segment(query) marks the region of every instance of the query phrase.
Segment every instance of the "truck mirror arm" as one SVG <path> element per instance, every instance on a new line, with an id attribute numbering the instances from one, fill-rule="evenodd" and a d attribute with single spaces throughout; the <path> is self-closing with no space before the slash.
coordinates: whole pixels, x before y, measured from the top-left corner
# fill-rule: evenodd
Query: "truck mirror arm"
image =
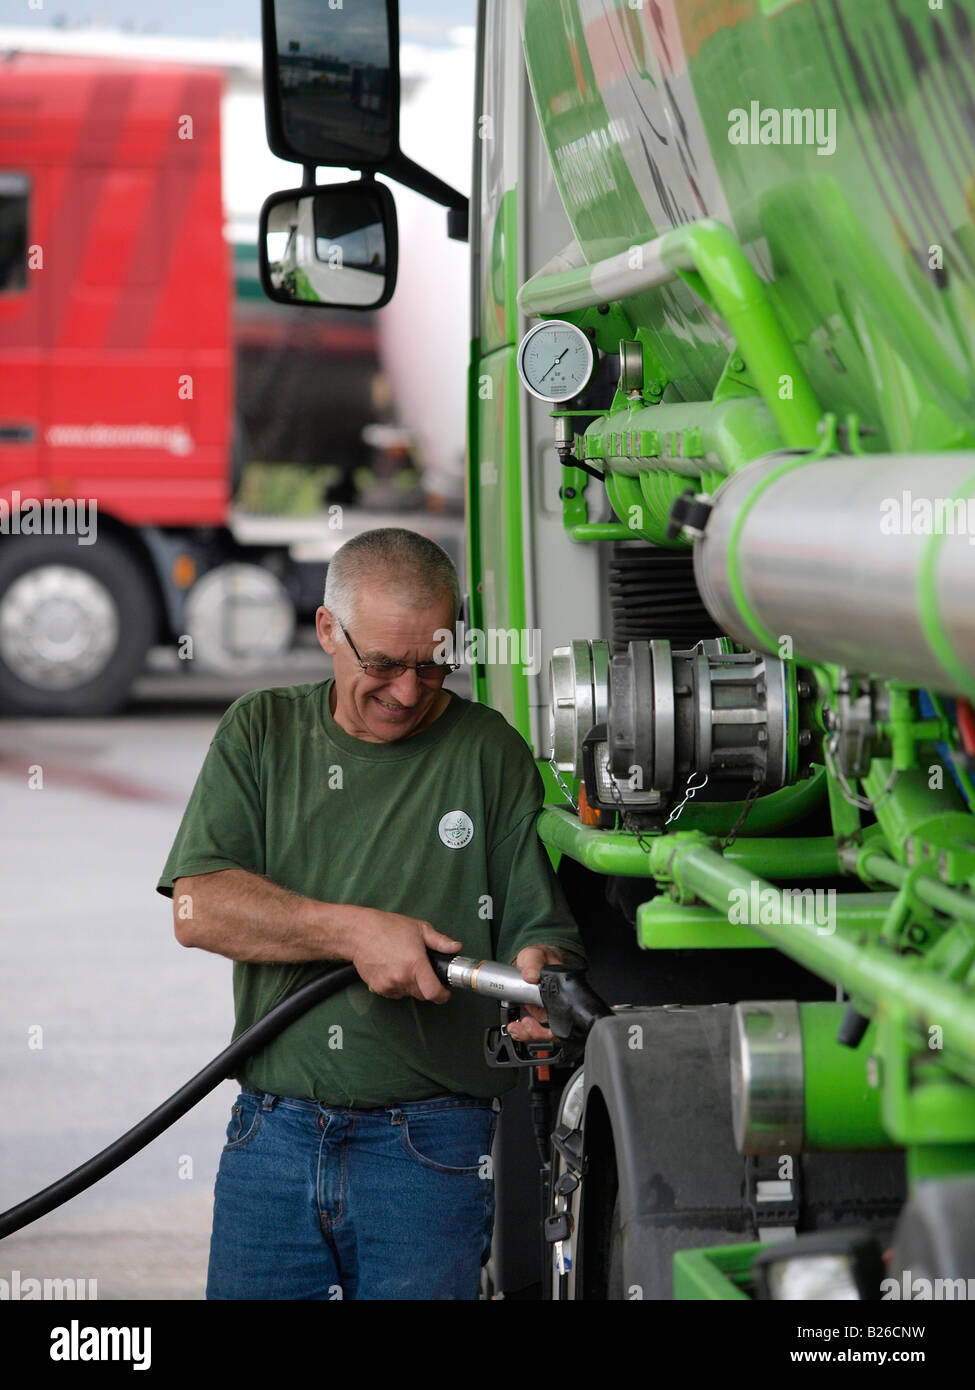
<path id="1" fill-rule="evenodd" d="M 449 208 L 448 227 L 449 235 L 455 239 L 467 241 L 469 200 L 445 182 L 400 152 L 377 172 L 381 173 L 427 198 Z"/>

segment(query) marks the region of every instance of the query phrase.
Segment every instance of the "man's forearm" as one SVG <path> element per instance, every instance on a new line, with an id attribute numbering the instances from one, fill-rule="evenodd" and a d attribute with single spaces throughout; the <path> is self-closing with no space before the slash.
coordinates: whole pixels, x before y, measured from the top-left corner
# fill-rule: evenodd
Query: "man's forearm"
<path id="1" fill-rule="evenodd" d="M 290 892 L 256 874 L 240 869 L 227 870 L 177 879 L 173 886 L 174 921 L 177 938 L 183 945 L 201 948 L 241 962 L 268 963 L 350 959 L 351 934 L 356 908 L 352 906 L 319 902 Z"/>

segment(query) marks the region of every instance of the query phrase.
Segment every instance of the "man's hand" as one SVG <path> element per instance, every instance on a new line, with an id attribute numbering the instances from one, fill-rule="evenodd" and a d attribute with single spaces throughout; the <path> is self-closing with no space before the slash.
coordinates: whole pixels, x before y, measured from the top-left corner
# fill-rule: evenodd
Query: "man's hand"
<path id="1" fill-rule="evenodd" d="M 553 1040 L 553 1034 L 547 1026 L 547 1017 L 544 1008 L 531 1005 L 522 1005 L 522 1017 L 508 1026 L 508 1034 L 518 1042 L 535 1042 Z M 535 945 L 522 948 L 513 964 L 521 970 L 522 978 L 531 983 L 539 983 L 541 966 L 559 963 L 568 963 L 560 949 L 543 945 Z"/>
<path id="2" fill-rule="evenodd" d="M 427 949 L 456 954 L 462 950 L 462 943 L 439 932 L 427 921 L 369 908 L 355 908 L 355 916 L 349 936 L 350 958 L 360 976 L 371 991 L 387 998 L 397 999 L 407 996 L 441 1005 L 450 999 L 450 991 L 440 983 L 429 961 Z"/>

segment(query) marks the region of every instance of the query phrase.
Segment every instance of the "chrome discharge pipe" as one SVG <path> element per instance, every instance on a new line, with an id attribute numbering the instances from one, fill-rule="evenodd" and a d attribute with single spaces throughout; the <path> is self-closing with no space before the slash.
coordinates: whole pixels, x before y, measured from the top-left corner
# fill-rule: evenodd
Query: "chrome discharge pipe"
<path id="1" fill-rule="evenodd" d="M 430 951 L 431 960 L 441 982 L 451 988 L 458 988 L 514 1004 L 542 1006 L 543 1001 L 539 984 L 524 981 L 520 969 L 493 961 Z"/>
<path id="2" fill-rule="evenodd" d="M 703 601 L 716 622 L 738 642 L 807 661 L 820 661 L 961 696 L 975 693 L 975 452 L 909 455 L 841 455 L 816 459 L 783 453 L 759 459 L 736 472 L 720 485 L 694 553 L 694 572 Z M 792 641 L 788 652 L 782 652 L 782 638 Z"/>

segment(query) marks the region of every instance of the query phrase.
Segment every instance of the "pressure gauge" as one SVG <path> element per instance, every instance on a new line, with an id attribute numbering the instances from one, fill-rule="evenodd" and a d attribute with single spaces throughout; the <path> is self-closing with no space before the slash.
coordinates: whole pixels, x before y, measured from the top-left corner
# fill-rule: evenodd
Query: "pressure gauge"
<path id="1" fill-rule="evenodd" d="M 568 321 L 548 320 L 535 325 L 525 336 L 518 352 L 518 370 L 523 385 L 536 398 L 551 403 L 560 403 L 574 398 L 588 385 L 594 374 L 596 365 L 594 349 L 585 333 Z"/>

